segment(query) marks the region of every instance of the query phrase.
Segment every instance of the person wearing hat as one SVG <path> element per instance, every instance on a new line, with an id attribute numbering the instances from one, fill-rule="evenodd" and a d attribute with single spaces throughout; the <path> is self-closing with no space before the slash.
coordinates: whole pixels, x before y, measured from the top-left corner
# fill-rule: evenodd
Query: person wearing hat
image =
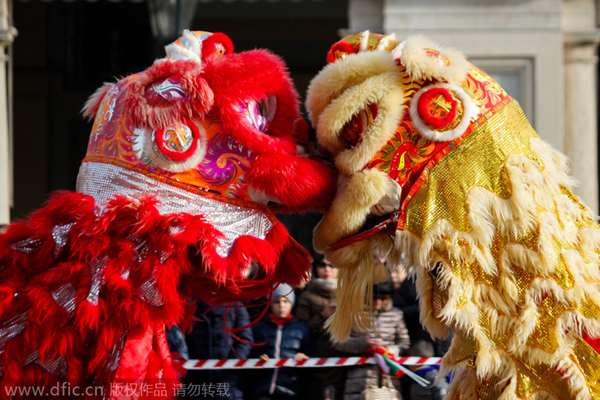
<path id="1" fill-rule="evenodd" d="M 294 288 L 286 284 L 280 284 L 273 292 L 269 313 L 253 327 L 254 338 L 257 345 L 254 349 L 254 355 L 265 361 L 271 359 L 292 358 L 298 361 L 310 358 L 306 355 L 311 353 L 309 328 L 291 313 L 295 302 Z M 292 368 L 276 368 L 272 370 L 261 371 L 253 381 L 251 390 L 254 398 L 262 400 L 267 399 L 273 400 L 284 399 L 299 399 L 302 395 L 302 373 Z"/>
<path id="2" fill-rule="evenodd" d="M 394 307 L 392 302 L 393 284 L 391 280 L 373 286 L 373 330 L 360 332 L 353 331 L 346 342 L 340 342 L 335 345 L 337 349 L 354 355 L 367 355 L 371 349 L 378 347 L 383 348 L 392 353 L 395 357 L 404 356 L 410 346 L 410 339 L 402 311 Z M 378 365 L 362 365 L 349 368 L 345 385 L 344 400 L 357 400 L 361 398 L 361 394 L 365 389 L 379 387 L 382 377 Z M 400 383 L 398 379 L 391 379 L 397 390 L 401 390 Z"/>
<path id="3" fill-rule="evenodd" d="M 337 287 L 338 269 L 322 255 L 318 254 L 313 262 L 313 271 L 312 278 L 306 289 L 298 299 L 295 312 L 298 319 L 307 325 L 311 332 L 311 341 L 316 357 L 338 357 L 346 355 L 334 347 L 324 326 L 325 322 L 335 311 L 337 304 Z M 317 400 L 341 400 L 343 396 L 346 368 L 332 367 L 330 368 L 315 368 L 310 371 L 316 383 L 311 389 L 314 389 L 311 398 Z"/>

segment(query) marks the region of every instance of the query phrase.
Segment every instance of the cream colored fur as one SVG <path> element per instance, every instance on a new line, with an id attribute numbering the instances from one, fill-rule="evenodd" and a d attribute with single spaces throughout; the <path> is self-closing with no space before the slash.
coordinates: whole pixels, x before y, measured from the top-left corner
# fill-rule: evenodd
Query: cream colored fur
<path id="1" fill-rule="evenodd" d="M 417 35 L 408 38 L 403 45 L 400 58 L 408 73 L 414 80 L 420 80 L 435 79 L 453 84 L 458 84 L 463 81 L 469 69 L 469 65 L 463 54 L 453 49 L 445 49 L 436 43 L 422 36 Z M 449 61 L 449 65 L 445 65 L 433 57 L 426 55 L 425 49 L 433 49 L 438 51 Z"/>
<path id="2" fill-rule="evenodd" d="M 433 336 L 444 337 L 452 330 L 456 337 L 442 364 L 442 373 L 449 371 L 455 375 L 447 399 L 479 399 L 478 387 L 489 379 L 499 381 L 494 399 L 517 400 L 518 359 L 535 370 L 561 371 L 570 391 L 570 398 L 581 400 L 591 398 L 585 375 L 578 367 L 574 348 L 581 345 L 581 331 L 600 338 L 600 318 L 590 317 L 579 311 L 587 300 L 600 308 L 600 231 L 590 211 L 570 193 L 575 182 L 568 176 L 565 157 L 538 138 L 531 139 L 532 158 L 518 154 L 509 155 L 504 166 L 510 187 L 510 196 L 504 199 L 482 186 L 471 187 L 465 195 L 467 231 L 461 231 L 447 220 L 439 219 L 425 232 L 396 231 L 394 239 L 382 233 L 335 250 L 331 245 L 343 238 L 356 233 L 365 223 L 373 206 L 385 197 L 387 174 L 374 170 L 363 170 L 365 163 L 379 150 L 378 143 L 385 143 L 403 112 L 395 103 L 404 101 L 401 84 L 395 80 L 393 59 L 398 57 L 413 81 L 437 80 L 458 86 L 465 78 L 470 66 L 459 52 L 445 49 L 422 37 L 411 37 L 389 53 L 378 51 L 359 53 L 327 66 L 312 82 L 308 93 L 307 106 L 321 144 L 331 152 L 342 176 L 336 197 L 315 231 L 314 246 L 340 268 L 338 310 L 326 323 L 334 341 L 344 341 L 352 330 L 369 329 L 371 320 L 369 314 L 372 285 L 385 273 L 373 260 L 372 253 L 376 251 L 394 263 L 402 259 L 416 278 L 422 322 Z M 358 146 L 348 150 L 338 136 L 346 123 L 371 102 L 377 102 L 381 112 Z M 548 303 L 557 308 L 564 306 L 549 326 L 555 339 L 536 345 L 539 324 L 546 315 L 541 305 Z M 551 393 L 540 389 L 529 396 L 530 400 L 556 399 Z M 419 204 L 408 203 L 407 215 L 415 209 Z M 427 49 L 439 51 L 442 58 L 427 53 Z M 442 168 L 449 159 L 442 159 L 434 168 Z M 517 281 L 522 274 L 528 285 Z M 529 273 L 536 277 L 529 282 Z"/>
<path id="3" fill-rule="evenodd" d="M 386 173 L 378 170 L 369 169 L 355 174 L 346 182 L 342 182 L 339 186 L 337 195 L 326 213 L 315 229 L 313 239 L 313 245 L 317 251 L 324 252 L 332 244 L 359 229 L 365 222 L 372 206 L 378 203 L 386 194 L 389 188 L 393 183 Z"/>
<path id="4" fill-rule="evenodd" d="M 363 168 L 375 152 L 383 146 L 393 133 L 403 114 L 402 103 L 403 92 L 399 70 L 390 54 L 383 51 L 376 51 L 350 55 L 342 62 L 328 65 L 311 83 L 307 96 L 307 107 L 311 119 L 319 132 L 319 143 L 334 155 L 336 165 L 341 172 L 349 175 Z M 378 113 L 372 125 L 363 133 L 361 142 L 349 150 L 339 136 L 344 126 L 356 115 L 372 103 L 377 103 Z"/>

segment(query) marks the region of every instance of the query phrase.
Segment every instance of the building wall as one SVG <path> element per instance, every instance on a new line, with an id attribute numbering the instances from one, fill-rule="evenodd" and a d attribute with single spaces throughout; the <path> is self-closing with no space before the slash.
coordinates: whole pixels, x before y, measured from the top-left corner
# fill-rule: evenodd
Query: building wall
<path id="1" fill-rule="evenodd" d="M 12 203 L 12 151 L 13 143 L 11 131 L 10 98 L 11 79 L 9 62 L 10 58 L 10 47 L 14 39 L 16 32 L 12 24 L 10 9 L 11 4 L 9 0 L 4 0 L 0 2 L 0 225 L 7 224 L 10 220 L 10 215 L 9 211 Z"/>

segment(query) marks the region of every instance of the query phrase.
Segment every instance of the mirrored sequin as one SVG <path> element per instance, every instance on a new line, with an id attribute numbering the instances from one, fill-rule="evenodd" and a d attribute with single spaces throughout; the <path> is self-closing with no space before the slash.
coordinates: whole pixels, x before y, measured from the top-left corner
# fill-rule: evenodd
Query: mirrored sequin
<path id="1" fill-rule="evenodd" d="M 54 257 L 57 259 L 67 242 L 68 234 L 73 226 L 75 225 L 75 221 L 71 223 L 63 224 L 54 226 L 51 231 L 52 236 L 55 242 Z"/>
<path id="2" fill-rule="evenodd" d="M 263 240 L 273 227 L 273 223 L 262 209 L 255 209 L 234 205 L 182 189 L 148 177 L 144 175 L 116 165 L 93 162 L 86 162 L 81 166 L 77 184 L 77 191 L 92 196 L 100 208 L 98 212 L 102 214 L 107 201 L 111 199 L 116 195 L 136 197 L 143 194 L 153 195 L 160 201 L 159 212 L 163 215 L 184 212 L 194 215 L 202 215 L 225 236 L 217 247 L 217 253 L 222 257 L 227 257 L 236 239 L 242 235 L 250 235 Z"/>
<path id="3" fill-rule="evenodd" d="M 104 269 L 107 263 L 107 256 L 97 259 L 93 260 L 90 264 L 90 272 L 91 280 L 89 293 L 86 299 L 89 303 L 93 305 L 98 305 L 99 293 L 104 283 Z"/>
<path id="4" fill-rule="evenodd" d="M 136 255 L 136 260 L 139 264 L 146 258 L 148 257 L 150 251 L 147 240 L 143 240 L 140 236 L 132 236 L 128 238 L 134 244 L 134 248 Z"/>
<path id="5" fill-rule="evenodd" d="M 23 363 L 23 366 L 34 364 L 41 366 L 46 372 L 53 376 L 61 378 L 65 377 L 67 373 L 68 366 L 66 360 L 62 357 L 58 357 L 54 359 L 41 361 L 38 349 L 36 351 L 27 357 Z"/>
<path id="6" fill-rule="evenodd" d="M 27 312 L 25 312 L 14 316 L 7 320 L 5 322 L 0 329 L 0 348 L 3 348 L 7 341 L 15 337 L 22 332 L 25 328 L 27 321 Z"/>
<path id="7" fill-rule="evenodd" d="M 128 334 L 128 330 L 123 332 L 123 333 L 117 341 L 115 345 L 112 349 L 109 356 L 109 362 L 107 363 L 106 370 L 109 371 L 115 371 L 119 366 L 122 354 Z"/>
<path id="8" fill-rule="evenodd" d="M 19 251 L 28 255 L 33 254 L 37 249 L 37 248 L 43 244 L 43 240 L 39 239 L 27 238 L 28 239 L 21 240 L 10 245 L 9 247 L 13 250 Z"/>
<path id="9" fill-rule="evenodd" d="M 141 299 L 142 299 L 149 304 L 154 307 L 159 307 L 164 305 L 160 292 L 157 286 L 156 278 L 156 274 L 153 274 L 153 276 L 147 280 L 142 283 L 138 289 L 138 293 Z"/>
<path id="10" fill-rule="evenodd" d="M 65 283 L 57 288 L 51 292 L 52 297 L 58 305 L 67 311 L 72 318 L 76 305 L 76 290 L 71 283 Z"/>

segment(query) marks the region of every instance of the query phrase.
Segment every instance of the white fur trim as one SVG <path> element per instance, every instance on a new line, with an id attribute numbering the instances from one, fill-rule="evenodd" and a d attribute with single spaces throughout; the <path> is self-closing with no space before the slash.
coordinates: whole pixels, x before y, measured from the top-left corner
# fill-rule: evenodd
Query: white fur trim
<path id="1" fill-rule="evenodd" d="M 439 142 L 444 141 L 451 141 L 462 135 L 468 128 L 472 120 L 476 119 L 479 113 L 478 107 L 472 102 L 470 96 L 461 88 L 454 85 L 443 83 L 438 83 L 421 88 L 414 96 L 410 106 L 409 112 L 413 123 L 421 135 L 430 140 Z M 424 123 L 419 115 L 418 109 L 418 105 L 420 97 L 429 90 L 438 87 L 443 88 L 454 92 L 463 105 L 463 115 L 459 124 L 453 129 L 445 131 L 437 131 L 430 128 Z"/>
<path id="2" fill-rule="evenodd" d="M 367 30 L 362 33 L 360 47 L 360 52 L 363 52 L 368 51 L 368 39 L 370 34 L 369 30 Z"/>
<path id="3" fill-rule="evenodd" d="M 202 44 L 192 32 L 187 29 L 183 31 L 183 37 L 181 41 L 184 46 L 178 44 L 172 43 L 166 46 L 165 49 L 167 56 L 179 60 L 179 59 L 188 60 L 194 60 L 200 64 L 202 63 L 201 58 Z"/>
<path id="4" fill-rule="evenodd" d="M 405 42 L 402 42 L 392 50 L 391 54 L 395 61 L 401 58 L 403 49 L 405 44 Z"/>

